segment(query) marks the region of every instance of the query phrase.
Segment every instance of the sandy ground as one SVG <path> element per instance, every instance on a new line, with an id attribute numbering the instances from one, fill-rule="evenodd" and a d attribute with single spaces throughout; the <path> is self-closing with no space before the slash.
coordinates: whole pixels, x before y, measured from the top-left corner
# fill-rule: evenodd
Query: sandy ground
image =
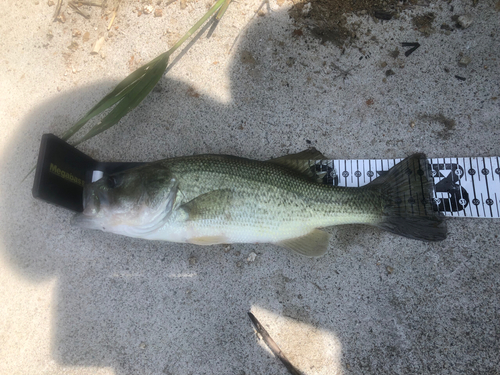
<path id="1" fill-rule="evenodd" d="M 0 124 L 0 374 L 219 374 L 248 375 L 288 373 L 254 332 L 246 313 L 252 310 L 292 362 L 306 374 L 500 374 L 500 282 L 499 221 L 491 219 L 449 219 L 449 239 L 440 243 L 421 243 L 363 226 L 329 228 L 334 237 L 328 253 L 320 259 L 308 259 L 271 245 L 242 245 L 203 247 L 136 240 L 105 233 L 79 230 L 69 225 L 72 213 L 31 198 L 32 177 L 20 182 L 35 163 L 42 133 L 61 134 L 129 73 L 172 45 L 207 9 L 207 2 L 192 1 L 182 10 L 179 3 L 152 5 L 162 10 L 162 17 L 136 13 L 142 2 L 123 1 L 110 34 L 100 9 L 83 7 L 92 17 L 87 20 L 64 7 L 66 23 L 52 22 L 53 8 L 44 1 L 4 1 L 0 18 Z M 312 144 L 330 158 L 395 158 L 422 151 L 433 157 L 500 155 L 500 17 L 498 0 L 448 1 L 414 6 L 390 21 L 377 21 L 366 15 L 352 15 L 348 22 L 357 23 L 356 41 L 343 50 L 312 36 L 307 27 L 294 24 L 287 12 L 292 3 L 271 1 L 256 15 L 260 1 L 235 1 L 209 39 L 206 31 L 169 71 L 152 94 L 116 127 L 78 148 L 102 161 L 151 161 L 166 157 L 204 153 L 228 153 L 260 160 L 300 151 Z M 433 30 L 426 37 L 412 22 L 414 16 L 434 12 Z M 467 28 L 457 28 L 451 16 L 469 14 L 473 23 Z M 400 42 L 418 42 L 422 46 L 407 58 Z M 93 43 L 103 35 L 107 38 L 99 54 L 90 55 Z M 471 58 L 466 66 L 458 65 L 463 56 Z"/>

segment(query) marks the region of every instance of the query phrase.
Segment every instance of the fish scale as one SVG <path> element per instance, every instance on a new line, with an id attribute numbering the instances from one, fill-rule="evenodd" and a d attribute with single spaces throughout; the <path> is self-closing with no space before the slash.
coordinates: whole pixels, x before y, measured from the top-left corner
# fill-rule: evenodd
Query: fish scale
<path id="1" fill-rule="evenodd" d="M 227 156 L 223 158 L 211 156 L 205 156 L 198 158 L 183 159 L 170 166 L 171 173 L 179 182 L 179 187 L 184 204 L 198 196 L 217 190 L 229 189 L 236 194 L 240 204 L 261 204 L 268 214 L 279 215 L 290 218 L 297 217 L 322 221 L 321 217 L 325 217 L 330 222 L 335 215 L 341 221 L 342 214 L 346 214 L 350 217 L 348 221 L 357 220 L 365 222 L 367 216 L 379 217 L 381 201 L 366 189 L 345 189 L 314 183 L 302 176 L 279 165 Z M 234 207 L 238 212 L 247 213 L 243 216 L 250 218 L 249 214 L 238 205 Z M 263 218 L 269 219 L 265 212 L 258 210 Z M 352 217 L 357 214 L 362 215 L 358 220 Z M 372 205 L 372 215 L 368 214 Z M 224 211 L 232 208 L 225 206 Z M 189 170 L 185 169 L 189 164 Z"/>

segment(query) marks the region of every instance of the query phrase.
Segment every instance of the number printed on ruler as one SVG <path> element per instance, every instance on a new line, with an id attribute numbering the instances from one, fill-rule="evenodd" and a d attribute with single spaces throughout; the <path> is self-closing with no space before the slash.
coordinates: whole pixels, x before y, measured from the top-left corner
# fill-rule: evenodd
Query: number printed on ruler
<path id="1" fill-rule="evenodd" d="M 446 216 L 488 218 L 500 218 L 500 166 L 499 157 L 482 157 L 478 158 L 462 157 L 460 158 L 432 158 L 428 160 L 435 187 L 433 202 L 434 209 L 443 212 Z M 403 159 L 377 159 L 375 160 L 326 160 L 316 161 L 316 171 L 328 172 L 323 181 L 328 184 L 351 187 L 359 187 L 367 184 L 385 173 L 392 167 Z"/>

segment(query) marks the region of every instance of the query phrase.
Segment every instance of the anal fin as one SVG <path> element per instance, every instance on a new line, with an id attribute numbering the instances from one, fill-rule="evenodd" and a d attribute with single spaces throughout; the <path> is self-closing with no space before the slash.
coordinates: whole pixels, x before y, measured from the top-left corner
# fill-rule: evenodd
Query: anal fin
<path id="1" fill-rule="evenodd" d="M 328 248 L 331 235 L 326 232 L 316 229 L 313 230 L 313 231 L 303 236 L 290 239 L 278 242 L 275 244 L 277 245 L 293 251 L 305 256 L 312 257 L 318 257 L 323 256 L 326 252 Z"/>
<path id="2" fill-rule="evenodd" d="M 228 242 L 228 239 L 224 236 L 220 235 L 222 236 L 209 236 L 195 237 L 188 239 L 188 243 L 199 245 L 208 245 L 223 244 Z"/>

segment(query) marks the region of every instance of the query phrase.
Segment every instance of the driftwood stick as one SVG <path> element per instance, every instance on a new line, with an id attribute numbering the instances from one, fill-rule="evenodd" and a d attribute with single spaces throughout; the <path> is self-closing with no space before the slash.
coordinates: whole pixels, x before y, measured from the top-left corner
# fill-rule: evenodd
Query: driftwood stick
<path id="1" fill-rule="evenodd" d="M 300 371 L 295 368 L 285 356 L 281 350 L 265 329 L 257 319 L 251 312 L 247 312 L 250 318 L 258 333 L 259 333 L 266 344 L 277 358 L 281 359 L 280 360 L 292 375 L 304 375 Z"/>

